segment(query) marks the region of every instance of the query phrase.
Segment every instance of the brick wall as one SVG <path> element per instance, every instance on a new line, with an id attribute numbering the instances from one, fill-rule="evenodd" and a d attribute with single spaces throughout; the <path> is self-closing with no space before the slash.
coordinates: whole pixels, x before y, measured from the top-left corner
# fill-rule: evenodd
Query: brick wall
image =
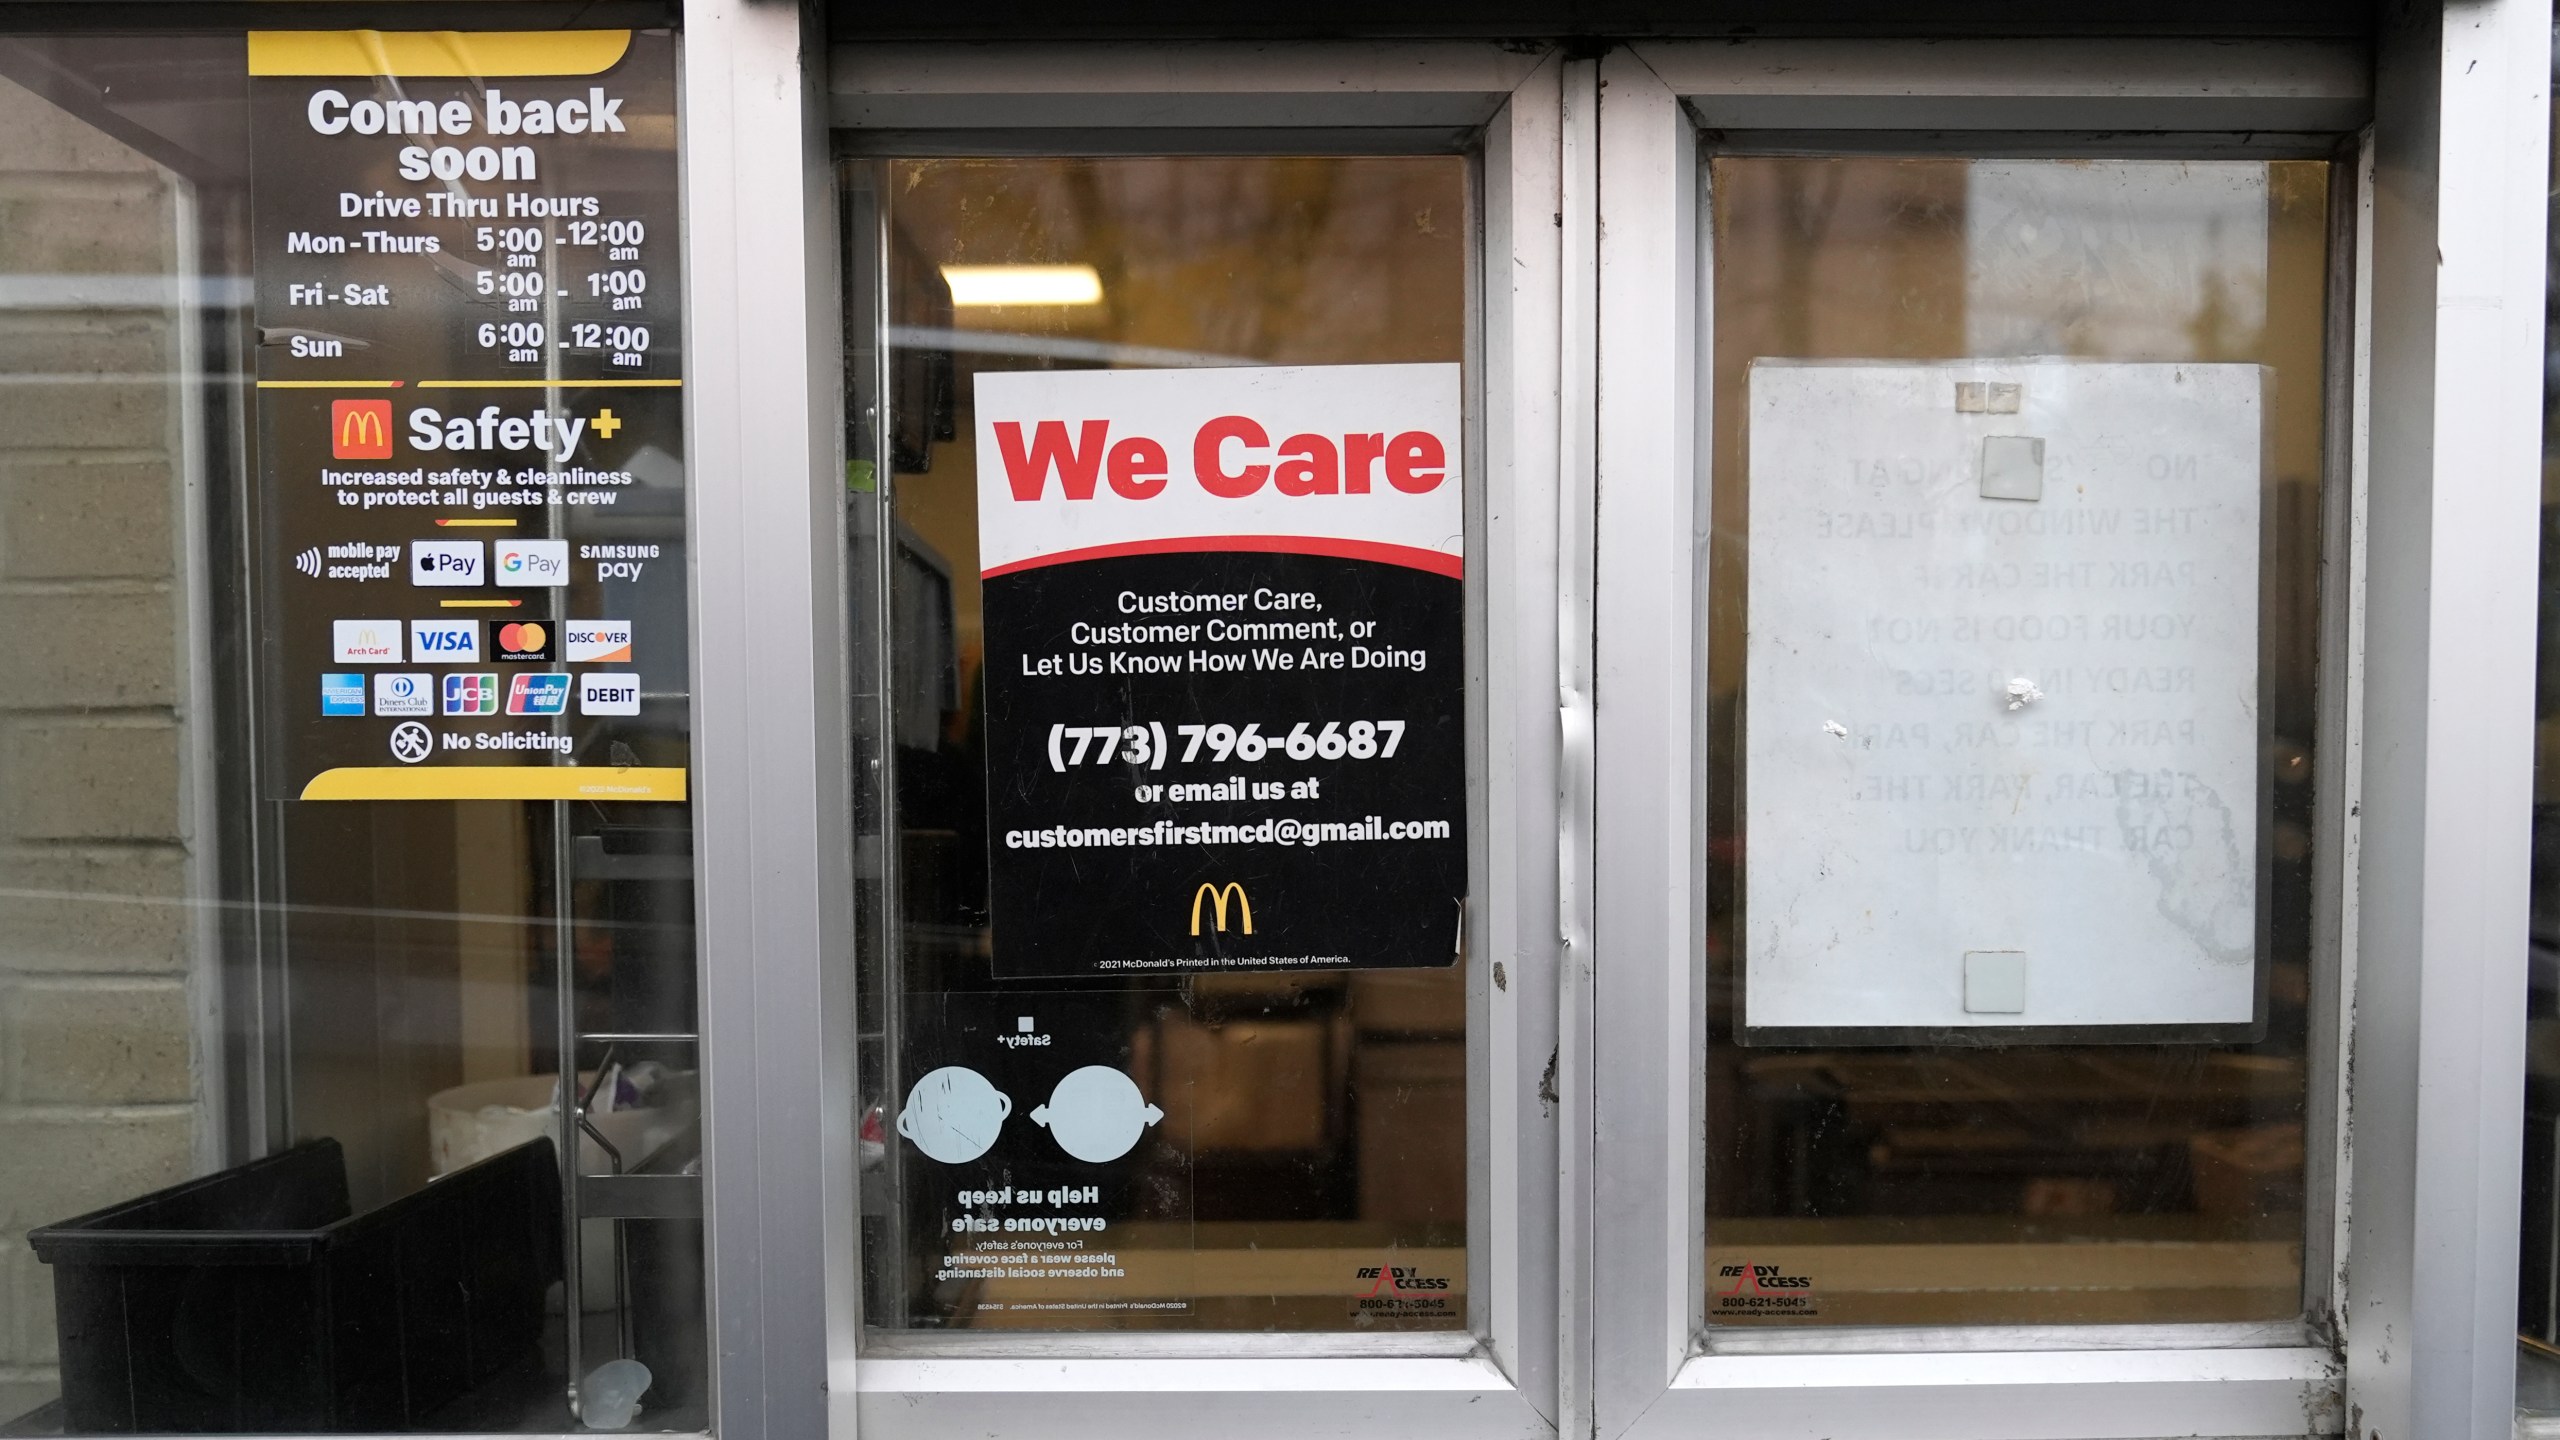
<path id="1" fill-rule="evenodd" d="M 193 1163 L 200 1096 L 190 1003 L 194 918 L 183 904 L 191 885 L 184 611 L 177 320 L 151 279 L 173 272 L 181 217 L 177 183 L 152 163 L 2 78 L 0 85 L 0 373 L 0 1422 L 53 1395 L 55 1349 L 49 1276 L 24 1243 L 25 1230 L 185 1177 Z"/>

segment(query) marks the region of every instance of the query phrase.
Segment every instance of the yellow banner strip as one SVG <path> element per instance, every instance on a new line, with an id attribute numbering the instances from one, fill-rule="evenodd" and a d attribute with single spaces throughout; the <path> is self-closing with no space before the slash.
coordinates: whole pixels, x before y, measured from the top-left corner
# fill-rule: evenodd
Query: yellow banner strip
<path id="1" fill-rule="evenodd" d="M 401 388 L 402 382 L 395 380 L 261 380 L 256 383 L 258 389 L 376 389 Z"/>
<path id="2" fill-rule="evenodd" d="M 630 45 L 630 30 L 490 32 L 432 31 L 415 32 L 351 31 L 251 31 L 248 35 L 249 73 L 254 76 L 358 76 L 447 77 L 568 76 L 601 74 L 620 62 Z"/>
<path id="3" fill-rule="evenodd" d="M 626 388 L 678 388 L 684 383 L 679 379 L 651 379 L 617 378 L 613 379 L 563 380 L 510 379 L 484 380 L 424 380 L 416 382 L 416 388 L 425 389 L 467 388 L 472 389 L 502 388 L 553 389 Z"/>
<path id="4" fill-rule="evenodd" d="M 386 800 L 563 800 L 680 802 L 687 799 L 687 771 L 681 767 L 503 766 L 334 767 L 311 778 L 299 798 L 324 801 Z"/>

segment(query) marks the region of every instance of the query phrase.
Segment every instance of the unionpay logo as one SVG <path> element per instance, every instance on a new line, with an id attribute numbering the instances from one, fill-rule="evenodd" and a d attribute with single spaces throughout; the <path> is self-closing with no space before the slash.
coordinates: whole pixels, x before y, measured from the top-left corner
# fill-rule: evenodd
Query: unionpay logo
<path id="1" fill-rule="evenodd" d="M 473 541 L 417 541 L 411 547 L 413 585 L 435 587 L 480 586 L 484 579 L 484 542 Z"/>
<path id="2" fill-rule="evenodd" d="M 373 713 L 380 716 L 425 716 L 434 713 L 433 676 L 417 672 L 376 673 L 373 680 Z"/>
<path id="3" fill-rule="evenodd" d="M 337 620 L 332 622 L 334 657 L 337 663 L 400 663 L 404 658 L 401 640 L 401 621 L 390 619 L 372 620 Z"/>
<path id="4" fill-rule="evenodd" d="M 558 673 L 521 673 L 513 676 L 507 699 L 506 714 L 521 716 L 556 716 L 564 713 L 569 691 L 569 675 Z"/>
<path id="5" fill-rule="evenodd" d="M 481 621 L 466 619 L 422 619 L 409 622 L 411 656 L 420 662 L 439 661 L 454 663 L 476 663 L 481 661 Z"/>
<path id="6" fill-rule="evenodd" d="M 497 674 L 493 672 L 446 673 L 442 687 L 442 714 L 449 716 L 485 716 L 497 713 L 499 691 Z"/>
<path id="7" fill-rule="evenodd" d="M 322 716 L 361 716 L 365 714 L 366 677 L 360 673 L 324 673 L 321 677 Z"/>
<path id="8" fill-rule="evenodd" d="M 566 659 L 572 663 L 629 663 L 632 659 L 632 627 L 629 621 L 614 620 L 572 621 L 565 623 Z"/>
<path id="9" fill-rule="evenodd" d="M 525 621 L 499 624 L 494 629 L 492 661 L 523 663 L 547 663 L 554 658 L 555 640 L 550 626 L 540 622 Z"/>
<path id="10" fill-rule="evenodd" d="M 369 399 L 340 399 L 332 401 L 331 412 L 332 455 L 339 459 L 389 459 L 392 454 L 392 412 L 390 401 Z"/>
<path id="11" fill-rule="evenodd" d="M 584 715 L 630 716 L 639 714 L 639 683 L 637 675 L 624 672 L 586 673 L 581 676 L 579 712 Z"/>
<path id="12" fill-rule="evenodd" d="M 562 586 L 568 581 L 568 542 L 555 540 L 499 541 L 492 560 L 496 583 L 502 586 Z"/>

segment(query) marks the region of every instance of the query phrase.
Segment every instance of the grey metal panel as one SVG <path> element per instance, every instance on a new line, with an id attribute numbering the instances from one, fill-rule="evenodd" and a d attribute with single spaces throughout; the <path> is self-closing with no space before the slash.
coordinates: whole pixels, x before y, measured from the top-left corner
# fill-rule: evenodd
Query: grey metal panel
<path id="1" fill-rule="evenodd" d="M 2351 1081 L 2352 1197 L 2346 1326 L 2349 1402 L 2358 1434 L 2492 1437 L 2511 1433 L 2528 906 L 2550 5 L 2547 0 L 2477 0 L 2386 10 L 2376 97 L 2361 862 Z"/>
<path id="2" fill-rule="evenodd" d="M 851 1087 L 842 1067 L 851 1008 L 826 961 L 850 955 L 848 814 L 838 637 L 835 461 L 838 395 L 834 291 L 837 268 L 818 76 L 801 61 L 813 48 L 798 7 L 738 0 L 689 4 L 684 65 L 689 368 L 695 634 L 718 640 L 693 646 L 694 781 L 703 985 L 707 1237 L 711 1270 L 715 1429 L 734 1440 L 796 1440 L 828 1431 L 830 1353 L 851 1346 Z"/>

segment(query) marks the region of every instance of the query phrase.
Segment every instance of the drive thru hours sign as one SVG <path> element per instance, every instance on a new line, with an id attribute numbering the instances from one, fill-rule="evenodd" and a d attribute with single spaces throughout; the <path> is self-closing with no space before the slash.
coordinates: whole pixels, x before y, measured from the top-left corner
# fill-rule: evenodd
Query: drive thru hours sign
<path id="1" fill-rule="evenodd" d="M 1466 883 L 1460 371 L 1455 364 L 983 373 L 975 389 L 995 971 L 1003 977 L 1445 965 L 1456 957 Z"/>

